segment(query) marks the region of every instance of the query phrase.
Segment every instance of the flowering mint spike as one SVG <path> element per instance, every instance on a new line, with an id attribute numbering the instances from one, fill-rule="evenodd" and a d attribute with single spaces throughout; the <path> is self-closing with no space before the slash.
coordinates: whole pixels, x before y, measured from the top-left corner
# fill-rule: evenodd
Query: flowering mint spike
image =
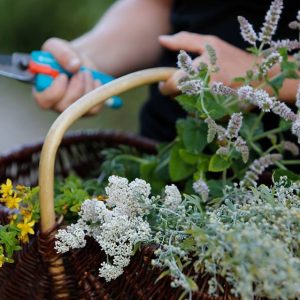
<path id="1" fill-rule="evenodd" d="M 272 107 L 272 112 L 278 115 L 287 121 L 295 121 L 297 117 L 297 115 L 293 112 L 292 111 L 285 103 L 279 101 L 275 101 L 273 108 Z"/>
<path id="2" fill-rule="evenodd" d="M 182 81 L 178 82 L 178 87 L 181 92 L 188 95 L 199 95 L 203 90 L 205 86 L 204 82 L 202 80 L 198 79 L 191 79 L 193 80 Z"/>
<path id="3" fill-rule="evenodd" d="M 271 69 L 271 68 L 277 64 L 282 62 L 282 56 L 277 52 L 272 52 L 268 57 L 264 59 L 259 67 L 259 75 L 264 76 L 266 76 Z"/>
<path id="4" fill-rule="evenodd" d="M 296 117 L 298 118 L 293 122 L 292 127 L 292 133 L 297 136 L 299 145 L 300 143 L 300 117 Z"/>
<path id="5" fill-rule="evenodd" d="M 236 95 L 236 91 L 233 89 L 227 86 L 226 86 L 221 82 L 214 82 L 211 86 L 211 92 L 216 95 L 222 95 L 226 96 L 231 95 Z"/>
<path id="6" fill-rule="evenodd" d="M 215 136 L 216 135 L 217 135 L 219 140 L 224 140 L 226 135 L 226 130 L 221 126 L 217 125 L 215 121 L 211 118 L 209 117 L 205 119 L 205 122 L 208 126 L 208 132 L 207 139 L 208 143 L 212 142 L 214 140 Z"/>
<path id="7" fill-rule="evenodd" d="M 199 180 L 193 183 L 193 188 L 196 193 L 202 197 L 203 201 L 207 201 L 209 193 L 209 189 L 206 183 L 201 179 L 199 179 Z"/>
<path id="8" fill-rule="evenodd" d="M 299 109 L 300 107 L 300 85 L 299 83 L 297 92 L 296 97 L 296 105 Z"/>
<path id="9" fill-rule="evenodd" d="M 281 48 L 287 48 L 288 52 L 289 51 L 300 49 L 300 42 L 297 40 L 292 40 L 287 39 L 283 40 L 279 40 L 271 43 L 271 47 L 272 49 L 277 50 Z"/>
<path id="10" fill-rule="evenodd" d="M 252 25 L 249 23 L 247 19 L 241 16 L 238 16 L 238 20 L 240 24 L 240 26 L 241 34 L 244 40 L 254 46 L 256 45 L 256 42 L 258 38 L 257 35 L 254 30 Z"/>
<path id="11" fill-rule="evenodd" d="M 233 113 L 229 121 L 228 126 L 226 132 L 226 136 L 230 139 L 237 138 L 238 136 L 239 131 L 242 125 L 242 120 L 243 118 L 242 113 Z"/>
<path id="12" fill-rule="evenodd" d="M 207 44 L 206 43 L 205 47 L 207 51 L 209 58 L 210 63 L 211 65 L 215 65 L 217 61 L 216 51 L 215 50 L 211 45 Z"/>
<path id="13" fill-rule="evenodd" d="M 188 74 L 188 75 L 193 76 L 196 74 L 196 71 L 194 67 L 193 66 L 191 57 L 183 50 L 180 50 L 180 54 L 179 52 L 177 59 L 178 58 L 177 64 L 179 68 Z"/>
<path id="14" fill-rule="evenodd" d="M 249 157 L 249 149 L 245 141 L 240 137 L 238 137 L 234 143 L 235 148 L 240 154 L 241 152 L 243 162 L 246 163 L 248 161 Z"/>
<path id="15" fill-rule="evenodd" d="M 283 141 L 281 144 L 283 149 L 290 152 L 292 155 L 297 156 L 299 155 L 299 150 L 298 146 L 294 143 L 289 141 Z"/>
<path id="16" fill-rule="evenodd" d="M 255 160 L 253 162 L 250 166 L 248 171 L 246 173 L 243 180 L 240 182 L 240 186 L 243 187 L 252 186 L 256 186 L 257 184 L 256 180 L 257 181 L 259 177 L 265 170 L 267 168 L 272 165 L 276 162 L 282 159 L 282 155 L 280 154 L 268 154 Z"/>
<path id="17" fill-rule="evenodd" d="M 261 27 L 261 31 L 259 34 L 259 40 L 264 43 L 266 44 L 270 44 L 272 37 L 276 31 L 280 17 L 283 7 L 283 0 L 274 0 L 271 4 L 270 8 L 267 13 L 265 17 L 265 21 L 262 28 Z"/>

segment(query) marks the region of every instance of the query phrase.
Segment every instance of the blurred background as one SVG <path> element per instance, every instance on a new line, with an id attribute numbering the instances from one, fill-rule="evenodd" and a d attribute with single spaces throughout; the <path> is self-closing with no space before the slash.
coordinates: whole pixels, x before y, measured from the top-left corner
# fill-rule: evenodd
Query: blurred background
<path id="1" fill-rule="evenodd" d="M 68 40 L 75 38 L 87 31 L 94 26 L 104 12 L 114 1 L 110 0 L 24 0 L 0 0 L 0 53 L 27 52 L 38 49 L 47 38 L 55 36 Z M 0 77 L 0 153 L 6 152 L 19 146 L 41 140 L 45 135 L 58 114 L 54 112 L 40 109 L 35 103 L 31 93 L 31 86 L 9 79 Z M 138 132 L 138 111 L 147 94 L 147 88 L 143 87 L 121 95 L 124 100 L 124 106 L 116 112 L 106 108 L 97 116 L 81 118 L 71 129 L 98 128 L 109 128 L 133 132 Z"/>

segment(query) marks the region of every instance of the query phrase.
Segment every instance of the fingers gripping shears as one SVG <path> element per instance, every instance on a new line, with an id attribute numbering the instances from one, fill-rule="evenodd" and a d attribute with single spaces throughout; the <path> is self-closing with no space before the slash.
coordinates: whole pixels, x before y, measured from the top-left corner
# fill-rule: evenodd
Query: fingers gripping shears
<path id="1" fill-rule="evenodd" d="M 30 54 L 20 53 L 14 53 L 11 55 L 0 55 L 0 75 L 11 78 L 34 85 L 36 90 L 40 93 L 50 87 L 55 77 L 62 73 L 66 74 L 70 78 L 73 74 L 63 69 L 61 66 L 49 52 L 41 51 L 34 51 Z M 79 71 L 89 71 L 95 80 L 99 80 L 103 85 L 115 79 L 111 76 L 82 66 Z M 112 108 L 118 108 L 122 106 L 123 102 L 121 98 L 114 96 L 114 97 L 106 101 L 106 105 Z"/>

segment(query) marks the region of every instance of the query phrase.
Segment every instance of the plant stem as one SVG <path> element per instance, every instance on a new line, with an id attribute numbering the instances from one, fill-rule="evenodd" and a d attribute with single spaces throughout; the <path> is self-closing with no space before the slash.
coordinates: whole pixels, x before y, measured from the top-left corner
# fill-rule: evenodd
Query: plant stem
<path id="1" fill-rule="evenodd" d="M 293 164 L 297 165 L 295 164 L 300 164 L 300 160 L 282 160 L 281 163 L 285 165 L 295 165 Z"/>
<path id="2" fill-rule="evenodd" d="M 254 123 L 250 131 L 250 133 L 248 137 L 251 141 L 251 138 L 253 135 L 255 131 L 262 119 L 265 113 L 263 112 L 265 111 L 260 111 L 260 113 L 258 117 L 256 118 Z"/>
<path id="3" fill-rule="evenodd" d="M 256 141 L 260 139 L 268 136 L 269 135 L 277 133 L 282 132 L 282 129 L 280 128 L 277 128 L 270 130 L 263 133 L 255 136 L 253 137 L 252 142 Z"/>
<path id="4" fill-rule="evenodd" d="M 129 160 L 142 164 L 140 163 L 145 163 L 149 162 L 145 159 L 140 158 L 130 155 L 123 154 L 125 155 L 120 155 L 115 158 L 115 160 Z"/>

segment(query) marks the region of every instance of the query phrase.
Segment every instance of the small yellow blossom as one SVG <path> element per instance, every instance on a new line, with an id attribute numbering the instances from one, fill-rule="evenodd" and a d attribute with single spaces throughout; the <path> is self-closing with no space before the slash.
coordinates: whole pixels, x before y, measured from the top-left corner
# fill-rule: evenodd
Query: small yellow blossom
<path id="1" fill-rule="evenodd" d="M 8 216 L 8 218 L 10 221 L 11 226 L 13 223 L 14 225 L 16 218 L 17 220 L 18 215 L 16 214 L 12 214 Z"/>
<path id="2" fill-rule="evenodd" d="M 1 184 L 1 187 L 0 192 L 4 198 L 9 196 L 12 195 L 13 191 L 13 187 L 12 182 L 10 179 L 7 179 L 6 182 L 6 184 Z"/>
<path id="3" fill-rule="evenodd" d="M 35 222 L 34 220 L 30 221 L 30 219 L 26 218 L 24 218 L 23 223 L 20 223 L 16 226 L 21 230 L 20 235 L 20 240 L 25 239 L 27 238 L 25 237 L 29 235 L 27 234 L 34 234 L 34 231 L 32 227 L 34 226 Z"/>
<path id="4" fill-rule="evenodd" d="M 0 267 L 2 267 L 5 261 L 5 256 L 2 254 L 0 254 Z"/>
<path id="5" fill-rule="evenodd" d="M 102 195 L 98 195 L 97 198 L 97 200 L 103 201 L 107 201 L 108 197 L 109 196 Z"/>
<path id="6" fill-rule="evenodd" d="M 24 236 L 20 235 L 19 234 L 18 238 L 22 243 L 28 243 L 29 241 L 29 239 L 28 234 Z"/>
<path id="7" fill-rule="evenodd" d="M 32 217 L 32 208 L 28 208 L 28 206 L 25 210 L 25 208 L 20 208 L 20 214 L 24 217 L 28 219 L 31 219 Z"/>
<path id="8" fill-rule="evenodd" d="M 22 199 L 16 196 L 16 194 L 15 194 L 8 196 L 5 200 L 5 204 L 8 208 L 13 209 L 18 209 L 19 207 L 19 201 L 20 203 Z"/>

